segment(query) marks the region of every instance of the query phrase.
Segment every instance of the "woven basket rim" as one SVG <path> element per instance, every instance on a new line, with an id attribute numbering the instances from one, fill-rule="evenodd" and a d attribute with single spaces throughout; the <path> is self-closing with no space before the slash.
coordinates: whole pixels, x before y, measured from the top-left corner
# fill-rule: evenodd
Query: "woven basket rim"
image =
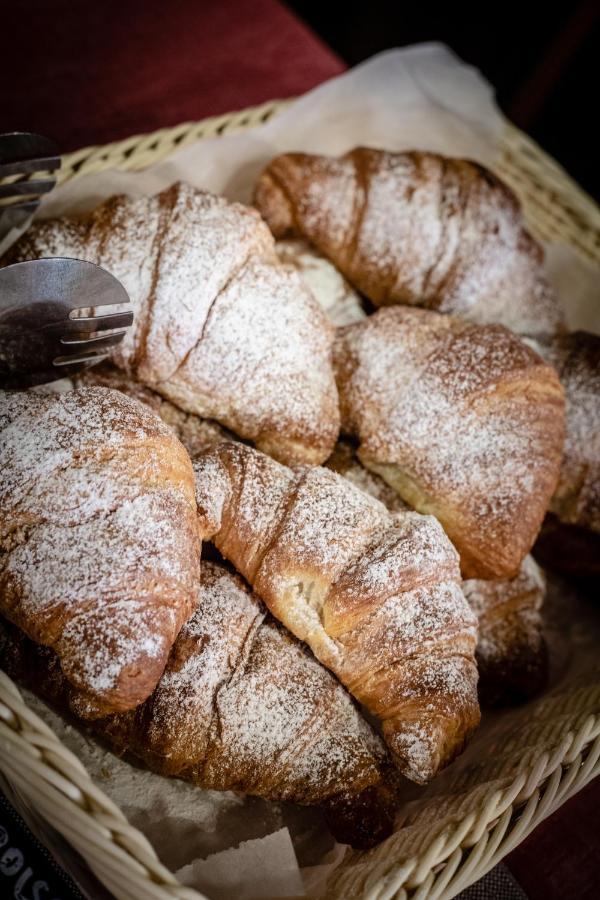
<path id="1" fill-rule="evenodd" d="M 550 156 L 531 138 L 506 119 L 504 130 L 500 137 L 500 156 L 494 168 L 520 198 L 529 227 L 538 238 L 550 242 L 565 242 L 589 262 L 600 266 L 600 206 L 570 176 L 560 164 Z M 174 152 L 202 139 L 217 138 L 260 126 L 285 110 L 296 98 L 272 100 L 256 106 L 129 137 L 103 145 L 91 145 L 63 156 L 58 179 L 60 184 L 84 175 L 115 168 L 121 170 L 140 170 L 167 158 Z"/>
<path id="2" fill-rule="evenodd" d="M 116 897 L 165 900 L 208 900 L 200 892 L 180 886 L 173 875 L 159 862 L 155 852 L 144 835 L 128 823 L 121 810 L 99 789 L 77 757 L 64 746 L 52 730 L 27 705 L 18 688 L 4 672 L 0 671 L 0 768 L 11 783 L 81 853 L 97 876 L 116 892 Z M 477 811 L 451 824 L 435 834 L 423 854 L 394 859 L 392 855 L 373 868 L 369 882 L 359 896 L 369 900 L 386 900 L 407 896 L 451 898 L 486 873 L 548 816 L 600 773 L 600 715 L 588 715 L 577 729 L 564 735 L 553 750 L 542 750 L 502 791 L 492 787 L 481 800 Z M 122 894 L 118 884 L 126 884 L 135 892 Z M 475 857 L 476 864 L 467 873 L 462 869 Z M 600 710 L 600 686 L 596 692 Z"/>
<path id="3" fill-rule="evenodd" d="M 80 852 L 97 876 L 118 897 L 139 900 L 202 900 L 202 894 L 178 885 L 173 875 L 162 865 L 145 837 L 128 823 L 123 814 L 96 786 L 79 761 L 62 745 L 54 733 L 26 706 L 15 684 L 0 671 L 0 766 L 10 780 Z M 553 752 L 544 751 L 504 790 L 487 794 L 477 811 L 432 839 L 426 851 L 415 857 L 387 861 L 373 868 L 360 896 L 372 900 L 403 898 L 447 900 L 481 877 L 532 831 L 536 825 L 600 773 L 600 686 L 593 704 L 599 715 L 588 715 L 578 729 L 568 732 Z M 587 260 L 600 266 L 600 208 L 532 139 L 508 123 L 501 140 L 501 157 L 496 169 L 520 197 L 530 229 L 541 239 L 565 241 Z M 288 107 L 290 100 L 274 100 L 256 107 L 135 136 L 102 146 L 87 147 L 64 156 L 59 183 L 108 169 L 139 170 L 168 157 L 172 152 L 203 138 L 213 138 L 258 126 Z M 69 814 L 78 823 L 82 814 L 95 835 L 93 847 L 69 821 Z M 326 895 L 338 899 L 349 895 L 334 885 Z"/>
<path id="4" fill-rule="evenodd" d="M 59 184 L 88 172 L 88 166 L 94 161 L 122 163 L 126 158 L 135 156 L 144 150 L 160 153 L 165 143 L 170 144 L 169 154 L 196 140 L 198 131 L 204 136 L 223 136 L 235 130 L 258 127 L 288 108 L 297 97 L 273 99 L 260 104 L 211 116 L 200 120 L 187 120 L 176 125 L 147 132 L 142 132 L 102 144 L 91 144 L 62 155 L 62 166 L 56 175 Z M 543 157 L 547 165 L 568 187 L 577 206 L 581 205 L 600 220 L 600 206 L 594 199 L 568 172 L 564 166 L 546 152 L 539 143 L 508 120 L 505 120 L 505 130 L 511 143 L 519 143 L 524 153 Z"/>

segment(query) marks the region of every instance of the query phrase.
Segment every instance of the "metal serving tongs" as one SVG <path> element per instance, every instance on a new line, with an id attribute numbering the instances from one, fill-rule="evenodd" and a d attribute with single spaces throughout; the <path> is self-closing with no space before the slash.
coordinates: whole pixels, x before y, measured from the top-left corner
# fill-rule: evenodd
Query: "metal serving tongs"
<path id="1" fill-rule="evenodd" d="M 50 192 L 57 182 L 53 173 L 60 168 L 61 161 L 57 146 L 50 140 L 42 136 L 23 132 L 0 134 L 0 255 L 5 252 L 9 243 L 16 239 L 26 226 L 37 209 L 42 195 Z"/>
<path id="2" fill-rule="evenodd" d="M 82 370 L 105 358 L 112 348 L 122 340 L 133 319 L 129 297 L 122 284 L 104 269 L 86 261 L 63 258 L 47 258 L 13 264 L 0 269 L 0 389 L 20 389 L 54 381 Z M 97 315 L 98 307 L 104 311 Z"/>

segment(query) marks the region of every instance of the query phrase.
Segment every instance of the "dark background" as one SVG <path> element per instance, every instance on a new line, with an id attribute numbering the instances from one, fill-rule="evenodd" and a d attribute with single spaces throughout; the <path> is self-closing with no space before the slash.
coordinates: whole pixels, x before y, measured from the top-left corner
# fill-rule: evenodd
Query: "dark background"
<path id="1" fill-rule="evenodd" d="M 273 0 L 0 0 L 0 131 L 36 130 L 56 139 L 62 152 L 115 140 L 273 99 L 296 95 L 383 49 L 431 40 L 443 41 L 465 60 L 480 69 L 496 89 L 499 104 L 510 119 L 534 137 L 593 197 L 600 198 L 598 127 L 598 74 L 600 0 L 577 0 L 540 3 L 482 0 L 478 4 L 424 2 L 420 0 L 287 0 L 287 7 Z M 314 31 L 304 30 L 297 15 Z"/>
<path id="2" fill-rule="evenodd" d="M 353 65 L 384 49 L 434 39 L 446 43 L 463 59 L 479 68 L 496 89 L 499 104 L 509 118 L 538 141 L 593 196 L 600 198 L 598 122 L 598 75 L 600 3 L 595 1 L 542 3 L 482 2 L 477 4 L 412 2 L 397 0 L 351 0 L 329 3 L 324 0 L 288 0 L 287 5 L 305 20 L 349 65 Z"/>

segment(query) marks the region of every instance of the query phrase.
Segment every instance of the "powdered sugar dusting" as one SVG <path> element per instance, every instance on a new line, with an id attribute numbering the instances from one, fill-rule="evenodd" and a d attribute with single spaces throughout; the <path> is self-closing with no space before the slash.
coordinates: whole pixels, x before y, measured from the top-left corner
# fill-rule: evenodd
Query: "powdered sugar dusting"
<path id="1" fill-rule="evenodd" d="M 424 655 L 431 649 L 433 654 L 427 665 L 424 677 L 426 683 L 437 681 L 437 690 L 443 693 L 454 678 L 453 653 L 448 651 L 434 677 L 436 663 L 435 652 L 439 642 L 451 642 L 456 638 L 456 651 L 460 650 L 462 643 L 467 651 L 475 643 L 476 621 L 466 603 L 460 586 L 455 581 L 440 581 L 433 586 L 428 585 L 392 594 L 361 622 L 360 644 L 354 635 L 343 635 L 339 638 L 348 648 L 346 663 L 347 670 L 356 679 L 369 674 L 375 668 L 384 668 L 417 652 Z M 410 687 L 410 682 L 404 682 L 404 696 L 410 696 Z M 457 688 L 462 691 L 469 686 L 459 682 Z"/>
<path id="2" fill-rule="evenodd" d="M 334 580 L 368 543 L 370 536 L 388 517 L 384 506 L 370 496 L 359 490 L 336 474 L 323 468 L 299 469 L 294 488 L 294 502 L 279 531 L 278 544 L 282 549 L 287 548 L 299 565 L 306 565 L 321 576 Z"/>
<path id="3" fill-rule="evenodd" d="M 324 465 L 343 476 L 357 487 L 374 497 L 386 506 L 390 512 L 398 512 L 409 508 L 395 490 L 380 477 L 367 469 L 360 463 L 353 447 L 349 442 L 341 440 L 336 445 L 334 452 Z"/>
<path id="4" fill-rule="evenodd" d="M 168 383 L 157 384 L 156 388 L 184 408 L 201 415 L 221 421 L 237 433 L 268 449 L 273 455 L 288 460 L 320 461 L 331 451 L 339 426 L 337 398 L 330 361 L 331 327 L 296 273 L 262 260 L 250 260 L 217 299 L 200 341 Z"/>
<path id="5" fill-rule="evenodd" d="M 344 574 L 344 588 L 349 596 L 376 595 L 381 598 L 398 590 L 405 591 L 420 584 L 437 583 L 445 575 L 459 581 L 459 561 L 457 552 L 446 538 L 440 524 L 435 518 L 408 511 L 403 511 L 387 518 L 383 527 L 374 537 L 359 558 L 355 558 Z"/>
<path id="6" fill-rule="evenodd" d="M 19 593 L 21 614 L 41 622 L 47 613 L 55 615 L 57 604 L 63 609 L 91 600 L 105 600 L 129 590 L 134 583 L 139 587 L 146 584 L 150 591 L 156 580 L 184 586 L 190 579 L 189 574 L 181 565 L 187 557 L 178 552 L 178 544 L 183 534 L 173 527 L 169 517 L 185 514 L 185 506 L 178 491 L 168 486 L 160 492 L 144 494 L 126 500 L 121 498 L 115 509 L 97 509 L 96 515 L 78 524 L 70 523 L 62 526 L 55 521 L 37 525 L 24 542 L 13 547 L 6 562 L 4 575 Z"/>
<path id="7" fill-rule="evenodd" d="M 510 669 L 512 663 L 523 651 L 523 647 L 527 647 L 531 654 L 539 653 L 542 642 L 542 625 L 541 610 L 546 590 L 545 580 L 542 572 L 531 556 L 527 556 L 515 578 L 499 581 L 465 580 L 463 587 L 464 593 L 479 622 L 479 635 L 477 649 L 478 662 L 485 672 L 486 666 L 502 664 L 506 669 Z"/>
<path id="8" fill-rule="evenodd" d="M 185 410 L 216 421 L 286 461 L 321 462 L 332 450 L 339 424 L 336 389 L 330 362 L 332 327 L 297 273 L 279 264 L 271 234 L 256 211 L 180 183 L 152 198 L 115 197 L 79 224 L 57 219 L 33 226 L 12 252 L 15 260 L 48 255 L 48 248 L 60 249 L 60 255 L 75 256 L 100 264 L 121 280 L 130 295 L 135 314 L 134 325 L 111 355 L 117 365 Z"/>
<path id="9" fill-rule="evenodd" d="M 541 607 L 545 591 L 545 578 L 531 556 L 526 556 L 516 578 L 497 581 L 468 580 L 463 583 L 464 594 L 478 620 L 477 655 L 480 693 L 487 703 L 508 702 L 526 698 L 539 690 L 543 676 L 544 654 Z M 421 647 L 428 634 L 436 634 L 438 604 L 423 603 L 427 598 L 427 590 L 420 588 L 403 596 L 403 604 L 394 608 L 404 621 L 403 635 L 410 635 L 412 619 L 418 623 L 413 639 L 418 639 Z M 369 493 L 373 493 L 388 506 L 386 495 L 381 486 L 391 493 L 393 502 L 397 495 L 382 480 L 365 470 L 353 455 L 351 444 L 340 444 L 332 458 L 342 472 Z M 415 731 L 405 730 L 402 741 L 407 757 L 414 761 L 420 758 L 422 768 L 431 760 L 431 735 L 420 725 Z M 460 621 L 460 599 L 442 628 L 448 639 L 452 640 L 456 621 Z M 380 564 L 364 567 L 380 586 L 389 574 L 389 567 Z M 387 647 L 388 635 L 375 631 L 373 646 Z M 407 602 L 412 594 L 416 599 L 416 607 Z M 458 683 L 464 694 L 465 682 L 463 677 Z M 357 580 L 355 587 L 359 591 L 362 584 Z"/>
<path id="10" fill-rule="evenodd" d="M 192 458 L 208 447 L 221 441 L 234 439 L 234 435 L 219 425 L 216 421 L 208 420 L 182 410 L 156 392 L 137 381 L 109 363 L 104 363 L 89 369 L 74 379 L 75 386 L 102 386 L 118 390 L 131 397 L 153 410 L 175 433 Z"/>
<path id="11" fill-rule="evenodd" d="M 96 629 L 92 631 L 89 620 L 82 616 L 75 617 L 68 623 L 62 636 L 62 644 L 77 645 L 84 643 L 88 646 L 86 652 L 82 657 L 77 674 L 79 680 L 86 685 L 87 690 L 95 694 L 104 694 L 116 688 L 126 666 L 139 665 L 145 660 L 146 665 L 152 661 L 162 667 L 170 649 L 170 639 L 176 628 L 177 623 L 175 610 L 168 610 L 167 615 L 171 628 L 166 634 L 156 632 L 156 611 L 127 600 L 121 600 L 110 604 L 110 615 L 119 621 L 119 628 L 110 627 L 105 616 L 99 616 L 95 623 Z"/>
<path id="12" fill-rule="evenodd" d="M 316 802 L 343 790 L 351 793 L 379 780 L 379 767 L 385 758 L 384 747 L 364 721 L 339 683 L 305 651 L 273 624 L 261 602 L 249 592 L 241 579 L 219 566 L 208 563 L 203 567 L 201 603 L 181 632 L 168 665 L 153 698 L 147 736 L 139 735 L 136 750 L 143 752 L 147 739 L 152 752 L 164 756 L 169 771 L 191 778 L 206 787 L 238 789 L 277 799 L 294 799 L 299 802 Z"/>
<path id="13" fill-rule="evenodd" d="M 66 674 L 82 694 L 81 703 L 90 703 L 88 712 L 136 705 L 150 693 L 160 674 L 177 631 L 189 613 L 196 589 L 199 551 L 189 460 L 169 429 L 145 408 L 119 393 L 98 387 L 57 395 L 7 393 L 0 401 L 0 453 L 3 475 L 0 487 L 0 578 L 3 612 L 35 640 L 56 649 Z"/>
<path id="14" fill-rule="evenodd" d="M 576 332 L 547 341 L 531 342 L 532 347 L 557 369 L 566 397 L 566 438 L 559 482 L 552 501 L 551 509 L 564 524 L 582 526 L 600 533 L 600 336 L 581 332 Z"/>
<path id="15" fill-rule="evenodd" d="M 285 154 L 272 161 L 257 190 L 258 207 L 276 230 L 280 205 L 285 202 L 293 206 L 293 214 L 288 216 L 292 232 L 307 239 L 330 258 L 361 292 L 378 304 L 405 303 L 457 314 L 481 324 L 496 321 L 524 334 L 554 333 L 562 320 L 557 300 L 542 273 L 543 250 L 524 229 L 520 206 L 514 194 L 490 172 L 472 162 L 419 152 L 395 153 L 359 147 L 337 159 L 299 154 Z"/>
<path id="16" fill-rule="evenodd" d="M 334 353 L 345 428 L 360 439 L 359 455 L 363 463 L 386 479 L 412 507 L 437 515 L 458 548 L 468 570 L 477 566 L 488 575 L 513 571 L 533 542 L 554 486 L 562 449 L 562 401 L 559 386 L 550 368 L 506 330 L 496 326 L 476 327 L 434 313 L 397 307 L 380 311 L 364 322 L 341 330 Z"/>
<path id="17" fill-rule="evenodd" d="M 249 579 L 272 612 L 324 662 L 371 712 L 391 728 L 390 745 L 394 748 L 392 721 L 402 724 L 402 707 L 408 697 L 413 705 L 411 684 L 425 684 L 440 716 L 453 719 L 453 734 L 467 732 L 478 717 L 474 677 L 475 619 L 462 594 L 457 555 L 436 519 L 413 513 L 390 514 L 383 505 L 339 475 L 326 469 L 299 467 L 291 471 L 242 444 L 225 444 L 204 453 L 195 465 L 201 510 L 211 481 L 223 481 L 226 472 L 227 490 L 219 490 L 222 504 L 213 522 L 215 545 Z M 418 780 L 431 775 L 437 766 L 432 757 L 420 773 L 415 771 L 399 751 L 398 762 L 404 772 Z M 419 660 L 419 679 L 411 678 L 412 659 Z M 430 719 L 424 705 L 414 715 Z"/>
<path id="18" fill-rule="evenodd" d="M 434 738 L 430 730 L 425 726 L 414 723 L 410 723 L 405 726 L 404 730 L 400 731 L 397 737 L 397 742 L 406 758 L 411 770 L 415 772 L 427 772 L 430 767 L 430 762 L 435 752 Z"/>
<path id="19" fill-rule="evenodd" d="M 363 308 L 360 296 L 351 286 L 331 262 L 304 240 L 281 240 L 276 242 L 276 250 L 279 258 L 282 262 L 295 267 L 321 307 L 327 314 L 332 323 L 337 326 L 347 325 L 365 318 L 366 314 Z"/>
<path id="20" fill-rule="evenodd" d="M 416 686 L 414 690 L 403 697 L 402 712 L 394 722 L 395 728 L 394 734 L 390 736 L 396 753 L 405 757 L 415 780 L 424 784 L 451 760 L 456 752 L 453 742 L 453 726 L 462 727 L 465 739 L 469 737 L 478 723 L 478 717 L 469 713 L 471 699 L 477 688 L 477 668 L 470 658 L 457 654 L 447 658 L 432 657 L 426 669 L 414 660 L 410 661 L 410 675 L 405 683 Z"/>
<path id="21" fill-rule="evenodd" d="M 53 517 L 55 508 L 58 521 L 69 523 L 69 504 L 76 503 L 78 521 L 110 508 L 116 492 L 121 489 L 126 478 L 115 472 L 118 488 L 101 470 L 112 454 L 126 453 L 130 446 L 150 438 L 168 438 L 171 434 L 162 423 L 144 409 L 114 393 L 99 389 L 80 397 L 72 393 L 62 394 L 60 401 L 53 395 L 42 395 L 35 393 L 3 393 L 0 403 L 1 450 L 3 469 L 0 485 L 0 507 L 17 510 L 24 503 L 30 515 Z M 49 510 L 46 495 L 58 476 L 72 487 L 56 494 L 53 504 Z M 146 462 L 149 472 L 155 476 L 159 467 L 159 459 L 150 454 Z"/>

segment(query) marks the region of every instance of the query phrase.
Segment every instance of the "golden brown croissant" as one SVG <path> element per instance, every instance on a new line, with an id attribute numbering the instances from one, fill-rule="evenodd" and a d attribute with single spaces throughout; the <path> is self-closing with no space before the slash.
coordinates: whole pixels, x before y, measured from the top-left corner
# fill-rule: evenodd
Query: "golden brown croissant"
<path id="1" fill-rule="evenodd" d="M 513 579 L 491 581 L 468 580 L 463 583 L 464 593 L 478 619 L 479 631 L 476 656 L 479 670 L 479 696 L 484 705 L 505 705 L 529 699 L 544 687 L 547 677 L 547 652 L 542 630 L 541 610 L 546 590 L 544 575 L 531 556 L 526 556 L 517 575 Z"/>
<path id="2" fill-rule="evenodd" d="M 281 262 L 295 267 L 319 304 L 334 325 L 339 326 L 362 320 L 366 316 L 360 296 L 330 261 L 306 241 L 297 239 L 276 241 L 276 251 Z"/>
<path id="3" fill-rule="evenodd" d="M 342 475 L 357 487 L 379 500 L 392 513 L 409 510 L 410 508 L 397 492 L 378 475 L 372 472 L 362 465 L 356 454 L 356 448 L 348 440 L 339 440 L 334 451 L 326 463 L 326 467 Z"/>
<path id="4" fill-rule="evenodd" d="M 0 393 L 0 611 L 34 640 L 55 650 L 65 676 L 75 688 L 77 709 L 84 715 L 96 716 L 135 707 L 154 690 L 179 630 L 194 608 L 198 587 L 200 546 L 194 499 L 194 476 L 184 448 L 165 425 L 144 407 L 121 394 L 101 388 L 44 395 L 33 392 Z"/>
<path id="5" fill-rule="evenodd" d="M 100 386 L 117 390 L 147 406 L 163 420 L 175 433 L 192 458 L 207 447 L 225 440 L 234 440 L 235 436 L 216 422 L 185 412 L 153 390 L 138 382 L 108 361 L 85 370 L 71 379 L 76 388 L 94 386 Z"/>
<path id="6" fill-rule="evenodd" d="M 290 469 L 245 445 L 225 442 L 201 454 L 194 462 L 200 530 L 253 586 L 273 614 L 312 649 L 318 659 L 334 672 L 351 693 L 382 722 L 383 734 L 400 770 L 415 781 L 425 782 L 458 753 L 479 721 L 474 655 L 476 638 L 476 621 L 462 593 L 457 555 L 436 519 L 409 512 L 391 515 L 383 505 L 329 469 L 302 467 Z"/>
<path id="7" fill-rule="evenodd" d="M 596 577 L 600 576 L 600 336 L 580 331 L 545 341 L 531 342 L 531 346 L 556 368 L 565 391 L 566 405 L 566 434 L 564 452 L 558 484 L 550 505 L 550 510 L 535 549 L 536 554 L 545 564 L 566 574 Z"/>
<path id="8" fill-rule="evenodd" d="M 435 515 L 460 553 L 463 577 L 490 578 L 513 577 L 535 540 L 558 478 L 564 435 L 564 397 L 555 370 L 503 326 L 478 326 L 430 311 L 396 307 L 383 309 L 358 324 L 339 329 L 334 355 L 344 430 L 359 439 L 358 456 L 365 466 L 383 477 L 412 508 Z"/>
<path id="9" fill-rule="evenodd" d="M 112 355 L 114 363 L 188 412 L 215 420 L 283 461 L 323 462 L 333 448 L 339 427 L 337 398 L 330 357 L 332 327 L 296 271 L 279 264 L 271 234 L 254 210 L 178 183 L 154 197 L 114 197 L 84 220 L 48 220 L 34 224 L 13 250 L 7 262 L 52 255 L 79 257 L 100 264 L 121 280 L 130 295 L 135 312 L 134 324 Z"/>
<path id="10" fill-rule="evenodd" d="M 463 582 L 463 591 L 478 619 L 478 635 L 476 655 L 479 673 L 478 692 L 481 701 L 487 705 L 509 704 L 527 699 L 543 688 L 547 674 L 547 652 L 542 630 L 541 608 L 545 594 L 545 578 L 531 556 L 526 556 L 516 577 L 510 579 L 486 581 L 472 579 Z M 409 508 L 385 481 L 362 466 L 350 442 L 340 441 L 326 465 L 350 480 L 355 485 L 378 499 L 392 512 Z"/>
<path id="11" fill-rule="evenodd" d="M 395 153 L 358 147 L 340 158 L 289 153 L 276 157 L 260 176 L 254 201 L 276 237 L 303 236 L 330 258 L 351 283 L 377 305 L 411 304 L 459 315 L 479 323 L 498 322 L 519 332 L 535 334 L 556 332 L 562 320 L 556 297 L 543 276 L 543 251 L 524 228 L 519 203 L 512 191 L 488 170 L 473 162 L 420 152 Z"/>
<path id="12" fill-rule="evenodd" d="M 211 562 L 203 564 L 200 601 L 190 620 L 184 625 L 174 645 L 165 670 L 152 696 L 135 710 L 94 721 L 94 728 L 119 752 L 131 752 L 156 773 L 184 778 L 205 789 L 240 791 L 274 800 L 287 800 L 303 804 L 331 804 L 336 798 L 360 803 L 364 790 L 380 785 L 389 762 L 383 743 L 362 717 L 341 684 L 271 618 L 261 602 L 237 576 Z M 2 655 L 2 668 L 50 701 L 68 708 L 71 690 L 52 651 L 33 644 L 13 630 L 8 633 Z"/>
<path id="13" fill-rule="evenodd" d="M 534 349 L 548 361 L 557 371 L 565 392 L 566 406 L 566 430 L 564 452 L 558 484 L 549 509 L 566 525 L 577 525 L 600 533 L 600 337 L 591 333 L 575 332 L 544 342 L 531 342 Z"/>

